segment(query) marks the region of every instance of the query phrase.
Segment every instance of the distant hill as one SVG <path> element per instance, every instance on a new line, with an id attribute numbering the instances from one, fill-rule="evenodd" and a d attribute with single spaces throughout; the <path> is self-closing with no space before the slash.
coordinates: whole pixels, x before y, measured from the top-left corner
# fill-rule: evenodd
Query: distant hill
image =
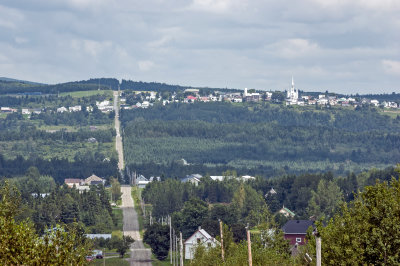
<path id="1" fill-rule="evenodd" d="M 21 83 L 36 85 L 46 85 L 43 83 L 41 83 L 29 81 L 16 79 L 4 77 L 0 77 L 0 81 L 14 82 Z"/>

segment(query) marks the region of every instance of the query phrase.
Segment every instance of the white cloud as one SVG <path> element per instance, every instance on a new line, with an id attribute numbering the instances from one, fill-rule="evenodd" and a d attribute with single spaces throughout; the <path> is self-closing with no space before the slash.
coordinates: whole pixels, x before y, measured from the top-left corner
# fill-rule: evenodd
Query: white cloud
<path id="1" fill-rule="evenodd" d="M 382 64 L 386 72 L 391 74 L 400 75 L 400 61 L 388 60 L 382 60 Z"/>
<path id="2" fill-rule="evenodd" d="M 301 57 L 312 56 L 316 55 L 320 50 L 319 45 L 306 39 L 296 38 L 294 39 L 290 39 L 282 40 L 271 45 L 266 46 L 266 52 L 272 54 L 277 55 L 283 58 L 291 59 Z"/>
<path id="3" fill-rule="evenodd" d="M 149 60 L 144 60 L 146 61 L 140 61 L 138 62 L 138 66 L 141 71 L 147 71 L 151 70 L 154 66 L 154 62 L 153 62 Z"/>
<path id="4" fill-rule="evenodd" d="M 11 29 L 15 29 L 17 28 L 17 24 L 23 20 L 24 19 L 24 15 L 19 11 L 13 8 L 11 8 L 0 5 L 0 28 L 2 27 Z"/>
<path id="5" fill-rule="evenodd" d="M 93 40 L 76 40 L 76 39 L 71 41 L 71 47 L 76 50 L 83 51 L 92 56 L 95 57 L 97 56 L 106 50 L 112 47 L 112 42 L 110 41 L 101 41 L 101 42 Z"/>
<path id="6" fill-rule="evenodd" d="M 18 44 L 24 44 L 29 42 L 29 40 L 23 37 L 15 37 L 15 42 Z"/>

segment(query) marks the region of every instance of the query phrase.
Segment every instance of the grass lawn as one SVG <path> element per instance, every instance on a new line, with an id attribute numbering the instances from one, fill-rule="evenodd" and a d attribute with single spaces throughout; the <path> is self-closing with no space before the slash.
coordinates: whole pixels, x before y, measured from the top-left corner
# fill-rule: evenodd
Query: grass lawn
<path id="1" fill-rule="evenodd" d="M 132 187 L 132 197 L 134 201 L 135 207 L 135 209 L 138 215 L 139 227 L 140 230 L 139 231 L 141 237 L 143 237 L 144 229 L 144 221 L 143 214 L 142 210 L 140 206 L 140 199 L 141 189 L 140 189 L 137 187 Z"/>
<path id="2" fill-rule="evenodd" d="M 117 225 L 114 225 L 113 231 L 119 230 L 122 231 L 123 229 L 123 213 L 122 209 L 118 208 L 114 208 L 112 209 L 113 213 L 117 219 Z"/>
<path id="3" fill-rule="evenodd" d="M 112 90 L 92 90 L 88 91 L 82 91 L 66 92 L 60 93 L 60 96 L 70 96 L 78 98 L 83 97 L 88 97 L 94 95 L 105 94 L 110 97 L 112 97 Z"/>
<path id="4" fill-rule="evenodd" d="M 109 258 L 106 257 L 106 259 L 105 264 L 113 266 L 113 265 L 117 266 L 122 265 L 130 265 L 130 263 L 125 259 L 130 258 L 130 253 L 129 253 L 125 255 L 124 258 L 115 257 Z M 103 259 L 94 259 L 93 261 L 88 264 L 90 265 L 104 265 L 104 263 Z"/>

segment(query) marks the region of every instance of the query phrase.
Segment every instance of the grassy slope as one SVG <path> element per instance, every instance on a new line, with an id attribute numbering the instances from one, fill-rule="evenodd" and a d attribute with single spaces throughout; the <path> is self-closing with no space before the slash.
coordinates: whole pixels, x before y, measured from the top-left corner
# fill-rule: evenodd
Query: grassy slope
<path id="1" fill-rule="evenodd" d="M 91 90 L 89 91 L 80 91 L 68 92 L 60 93 L 60 96 L 70 96 L 78 98 L 83 97 L 88 97 L 94 95 L 99 95 L 107 94 L 107 96 L 112 97 L 112 90 Z"/>

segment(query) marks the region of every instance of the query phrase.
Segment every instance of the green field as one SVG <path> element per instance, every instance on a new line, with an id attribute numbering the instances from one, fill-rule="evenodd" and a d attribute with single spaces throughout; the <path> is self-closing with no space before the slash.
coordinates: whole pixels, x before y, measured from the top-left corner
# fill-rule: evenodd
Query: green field
<path id="1" fill-rule="evenodd" d="M 77 98 L 93 96 L 94 95 L 102 95 L 106 94 L 107 96 L 112 97 L 112 90 L 91 90 L 87 91 L 80 91 L 68 92 L 60 93 L 60 96 L 69 96 Z"/>

